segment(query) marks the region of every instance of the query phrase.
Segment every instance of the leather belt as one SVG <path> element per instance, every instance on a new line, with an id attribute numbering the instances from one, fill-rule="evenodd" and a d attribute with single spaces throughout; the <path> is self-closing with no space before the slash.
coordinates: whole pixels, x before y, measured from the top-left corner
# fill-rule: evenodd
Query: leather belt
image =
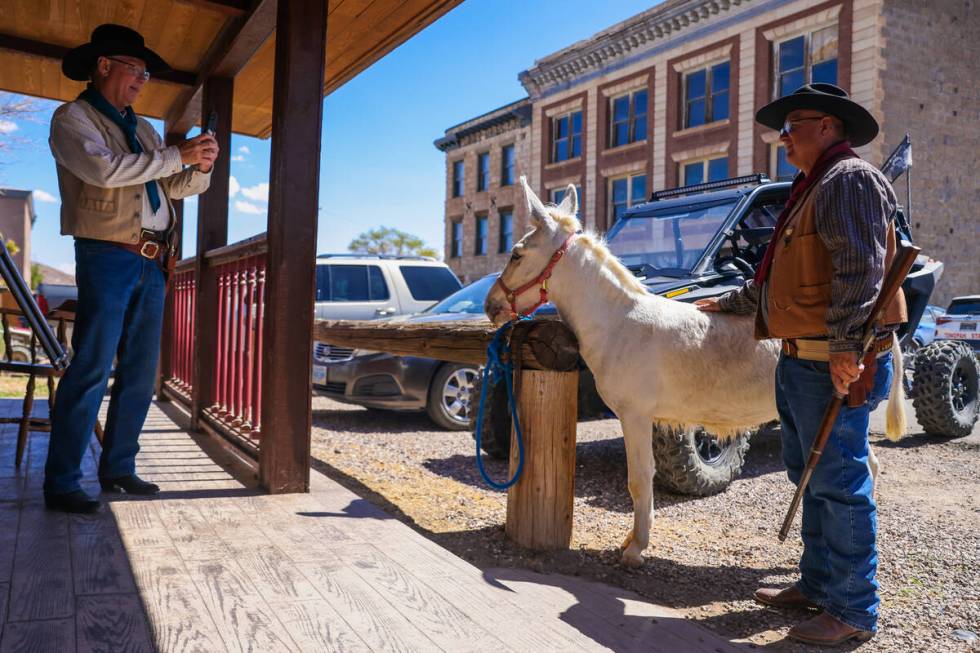
<path id="1" fill-rule="evenodd" d="M 150 260 L 155 260 L 162 264 L 167 248 L 163 235 L 156 232 L 145 229 L 141 231 L 140 239 L 136 244 L 130 243 L 117 242 L 113 241 L 112 244 L 139 255 Z"/>
<path id="2" fill-rule="evenodd" d="M 829 341 L 825 339 L 814 339 L 798 338 L 796 339 L 783 339 L 782 344 L 782 353 L 787 356 L 804 360 L 829 362 Z M 881 357 L 891 350 L 893 339 L 893 334 L 889 332 L 878 336 L 872 344 L 870 353 L 877 357 Z"/>

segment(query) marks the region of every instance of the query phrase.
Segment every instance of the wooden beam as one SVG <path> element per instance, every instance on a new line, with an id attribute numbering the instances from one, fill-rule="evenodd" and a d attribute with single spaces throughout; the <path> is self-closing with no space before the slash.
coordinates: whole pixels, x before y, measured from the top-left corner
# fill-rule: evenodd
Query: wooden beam
<path id="1" fill-rule="evenodd" d="M 163 401 L 168 399 L 162 391 L 164 381 L 172 375 L 172 362 L 171 349 L 174 338 L 174 300 L 172 292 L 168 292 L 165 298 L 163 325 L 161 340 L 161 349 L 156 390 L 157 399 Z M 175 210 L 176 254 L 179 259 L 183 237 L 183 212 L 184 204 L 182 200 L 170 200 Z M 167 146 L 177 145 L 184 140 L 185 135 L 181 133 L 165 133 L 165 142 Z M 168 291 L 172 287 L 168 278 Z"/>
<path id="2" fill-rule="evenodd" d="M 60 61 L 71 48 L 39 41 L 27 39 L 7 34 L 0 33 L 0 48 L 29 55 Z M 152 79 L 181 85 L 191 86 L 195 81 L 196 75 L 190 72 L 177 70 L 172 70 L 155 74 Z"/>
<path id="3" fill-rule="evenodd" d="M 275 30 L 277 0 L 256 0 L 247 15 L 240 15 L 230 19 L 203 58 L 195 80 L 188 91 L 180 94 L 166 114 L 165 121 L 169 130 L 186 132 L 200 120 L 204 84 L 208 78 L 214 76 L 234 78 Z M 231 130 L 232 115 L 230 110 L 220 116 L 223 129 Z"/>
<path id="4" fill-rule="evenodd" d="M 197 253 L 195 264 L 197 285 L 194 350 L 193 391 L 191 410 L 192 428 L 200 428 L 202 410 L 214 404 L 215 353 L 217 349 L 218 303 L 217 271 L 206 262 L 206 251 L 227 245 L 231 134 L 229 129 L 219 129 L 216 135 L 220 151 L 212 172 L 209 190 L 200 196 L 198 214 Z M 230 115 L 233 95 L 233 80 L 224 78 L 210 78 L 205 88 L 205 103 L 209 110 L 213 109 L 222 115 Z"/>
<path id="5" fill-rule="evenodd" d="M 260 483 L 271 493 L 309 491 L 312 384 L 311 380 L 313 309 L 315 280 L 320 154 L 326 43 L 327 3 L 322 0 L 293 0 L 279 3 L 277 15 L 267 247 L 267 273 L 262 360 L 262 441 L 260 447 Z"/>
<path id="6" fill-rule="evenodd" d="M 231 16 L 240 16 L 247 12 L 250 2 L 247 0 L 178 0 L 178 2 L 213 11 L 222 13 Z"/>
<path id="7" fill-rule="evenodd" d="M 487 321 L 442 323 L 391 323 L 372 321 L 327 321 L 317 320 L 314 329 L 314 339 L 335 345 L 381 351 L 406 356 L 419 356 L 454 362 L 482 365 L 487 361 L 487 348 L 497 329 Z M 518 322 L 513 328 L 510 342 L 513 347 L 522 342 L 521 363 L 524 368 L 563 371 L 575 370 L 579 360 L 577 339 L 563 322 L 548 319 Z"/>

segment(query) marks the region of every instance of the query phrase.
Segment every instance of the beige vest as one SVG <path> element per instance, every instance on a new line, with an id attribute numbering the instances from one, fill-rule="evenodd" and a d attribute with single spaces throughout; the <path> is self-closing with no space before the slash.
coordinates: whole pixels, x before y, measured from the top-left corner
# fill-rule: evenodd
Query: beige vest
<path id="1" fill-rule="evenodd" d="M 58 164 L 57 171 L 62 204 L 61 215 L 61 234 L 79 237 L 120 242 L 138 243 L 142 224 L 143 193 L 147 191 L 143 183 L 130 186 L 107 188 L 88 184 L 74 174 L 70 169 Z M 82 108 L 91 121 L 104 136 L 106 142 L 114 152 L 127 154 L 131 151 L 120 128 L 85 101 L 75 101 L 75 105 Z M 162 141 L 149 122 L 139 117 L 137 124 L 137 136 L 145 151 L 162 147 Z M 169 197 L 166 183 L 161 183 L 161 201 L 166 203 L 169 208 L 171 219 L 175 213 Z"/>
<path id="2" fill-rule="evenodd" d="M 767 304 L 767 314 L 764 319 L 761 310 L 757 312 L 756 338 L 785 338 L 828 337 L 826 313 L 830 304 L 833 269 L 831 256 L 816 230 L 815 199 L 819 182 L 812 185 L 796 205 L 777 244 L 765 289 Z M 886 307 L 883 323 L 890 325 L 907 322 L 907 315 L 904 294 L 901 289 Z M 889 270 L 896 251 L 896 234 L 893 222 L 888 227 L 885 261 L 885 270 Z"/>

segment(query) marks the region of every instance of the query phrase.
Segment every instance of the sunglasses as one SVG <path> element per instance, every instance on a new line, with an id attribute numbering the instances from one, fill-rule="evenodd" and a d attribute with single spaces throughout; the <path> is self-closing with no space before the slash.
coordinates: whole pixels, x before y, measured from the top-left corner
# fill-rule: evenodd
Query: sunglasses
<path id="1" fill-rule="evenodd" d="M 106 59 L 123 64 L 127 67 L 129 73 L 136 77 L 141 77 L 144 81 L 148 81 L 150 79 L 151 75 L 150 71 L 128 62 L 114 57 L 106 57 Z"/>
<path id="2" fill-rule="evenodd" d="M 787 136 L 796 129 L 797 123 L 816 120 L 821 120 L 828 116 L 816 116 L 812 117 L 805 117 L 785 120 L 783 127 L 779 131 L 779 136 Z"/>

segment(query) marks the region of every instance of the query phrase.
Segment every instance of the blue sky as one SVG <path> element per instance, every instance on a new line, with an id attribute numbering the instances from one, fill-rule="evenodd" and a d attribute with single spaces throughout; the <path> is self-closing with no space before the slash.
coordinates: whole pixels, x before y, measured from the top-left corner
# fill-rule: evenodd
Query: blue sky
<path id="1" fill-rule="evenodd" d="M 441 252 L 443 247 L 444 155 L 431 144 L 448 127 L 525 96 L 516 76 L 538 59 L 659 3 L 646 0 L 465 0 L 461 5 L 325 99 L 320 179 L 318 252 L 346 251 L 347 244 L 362 231 L 384 224 L 416 234 Z M 47 146 L 48 121 L 56 103 L 45 102 L 37 121 L 0 122 L 0 138 L 16 137 L 22 143 L 4 153 L 0 166 L 0 186 L 35 190 L 36 219 L 33 240 L 33 259 L 69 271 L 73 269 L 72 238 L 59 236 L 59 197 L 54 163 Z M 229 243 L 265 231 L 270 141 L 233 135 L 231 172 L 237 192 L 230 200 Z M 194 252 L 197 202 L 186 202 L 185 254 Z"/>

